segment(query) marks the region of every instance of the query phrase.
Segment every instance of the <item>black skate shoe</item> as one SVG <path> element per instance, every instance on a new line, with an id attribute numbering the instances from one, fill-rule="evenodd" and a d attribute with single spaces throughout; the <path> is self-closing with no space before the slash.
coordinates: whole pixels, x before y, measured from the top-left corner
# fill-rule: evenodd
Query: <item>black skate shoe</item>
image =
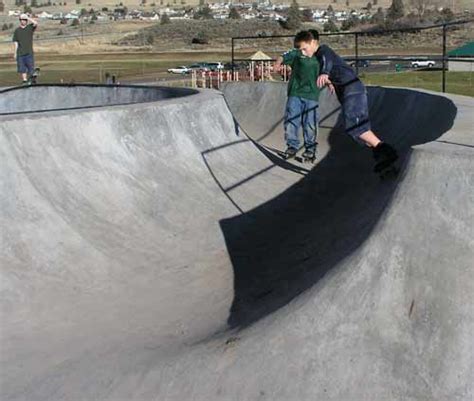
<path id="1" fill-rule="evenodd" d="M 287 159 L 294 158 L 296 155 L 298 151 L 298 149 L 294 148 L 289 146 L 283 154 L 283 158 Z"/>
<path id="2" fill-rule="evenodd" d="M 373 149 L 373 156 L 375 161 L 375 165 L 373 171 L 381 176 L 382 179 L 393 174 L 395 175 L 399 170 L 395 168 L 394 164 L 398 157 L 397 151 L 390 145 L 382 142 Z"/>
<path id="3" fill-rule="evenodd" d="M 306 149 L 304 153 L 302 154 L 302 158 L 304 162 L 310 162 L 314 163 L 314 162 L 316 158 L 316 150 L 314 149 Z"/>

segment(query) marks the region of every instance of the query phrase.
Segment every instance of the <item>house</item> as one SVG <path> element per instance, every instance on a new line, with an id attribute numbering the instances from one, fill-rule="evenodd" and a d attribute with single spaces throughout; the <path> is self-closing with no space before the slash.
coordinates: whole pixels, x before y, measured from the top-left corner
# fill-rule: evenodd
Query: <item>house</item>
<path id="1" fill-rule="evenodd" d="M 38 18 L 43 19 L 51 19 L 53 18 L 53 14 L 49 13 L 45 11 L 42 12 L 37 15 Z"/>
<path id="2" fill-rule="evenodd" d="M 472 42 L 468 42 L 464 45 L 451 51 L 447 53 L 448 59 L 448 71 L 457 71 L 474 72 L 474 65 L 473 67 L 474 60 L 474 41 Z"/>

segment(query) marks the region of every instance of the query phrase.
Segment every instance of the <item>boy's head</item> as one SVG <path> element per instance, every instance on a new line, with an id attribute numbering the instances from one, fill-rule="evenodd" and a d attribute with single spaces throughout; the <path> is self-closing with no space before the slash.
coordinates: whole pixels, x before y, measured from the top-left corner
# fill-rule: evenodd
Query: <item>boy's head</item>
<path id="1" fill-rule="evenodd" d="M 308 31 L 302 31 L 296 34 L 294 41 L 296 48 L 300 49 L 303 54 L 308 57 L 312 57 L 316 51 L 319 45 L 318 41 L 319 37 L 319 33 L 315 30 L 311 30 L 316 33 L 317 37 L 316 39 L 315 36 L 312 32 Z"/>

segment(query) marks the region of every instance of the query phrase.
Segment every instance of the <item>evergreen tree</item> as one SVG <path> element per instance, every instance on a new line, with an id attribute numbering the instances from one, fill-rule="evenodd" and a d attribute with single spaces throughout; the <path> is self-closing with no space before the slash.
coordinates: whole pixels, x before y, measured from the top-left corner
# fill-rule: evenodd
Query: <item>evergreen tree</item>
<path id="1" fill-rule="evenodd" d="M 241 17 L 238 11 L 235 7 L 230 7 L 229 15 L 228 18 L 231 19 L 240 19 Z"/>
<path id="2" fill-rule="evenodd" d="M 388 10 L 387 14 L 387 18 L 391 20 L 396 20 L 402 18 L 404 15 L 404 8 L 403 1 L 401 0 L 392 0 L 392 4 Z"/>
<path id="3" fill-rule="evenodd" d="M 298 3 L 294 0 L 293 1 L 288 11 L 288 16 L 286 21 L 284 25 L 286 29 L 295 30 L 299 28 L 301 26 L 302 18 Z"/>
<path id="4" fill-rule="evenodd" d="M 384 14 L 382 7 L 380 7 L 376 10 L 378 11 L 372 16 L 371 22 L 375 24 L 383 24 L 385 19 Z"/>
<path id="5" fill-rule="evenodd" d="M 161 25 L 169 24 L 171 21 L 169 17 L 165 12 L 161 17 L 160 22 Z"/>
<path id="6" fill-rule="evenodd" d="M 329 20 L 329 21 L 324 24 L 323 28 L 324 32 L 338 32 L 339 30 L 338 28 L 332 19 Z"/>

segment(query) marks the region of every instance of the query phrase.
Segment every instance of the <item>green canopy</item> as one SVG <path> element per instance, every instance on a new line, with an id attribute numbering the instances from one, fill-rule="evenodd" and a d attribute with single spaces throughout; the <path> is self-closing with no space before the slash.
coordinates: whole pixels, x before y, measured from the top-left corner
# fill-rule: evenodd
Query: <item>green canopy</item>
<path id="1" fill-rule="evenodd" d="M 474 42 L 469 42 L 464 45 L 447 53 L 448 57 L 474 57 Z"/>

